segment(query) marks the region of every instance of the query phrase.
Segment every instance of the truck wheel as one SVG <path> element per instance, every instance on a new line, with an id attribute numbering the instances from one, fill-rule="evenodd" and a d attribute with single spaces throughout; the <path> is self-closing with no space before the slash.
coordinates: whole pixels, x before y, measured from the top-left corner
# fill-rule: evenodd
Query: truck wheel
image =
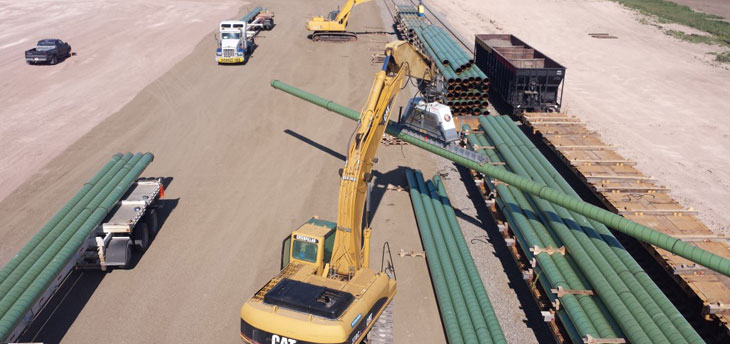
<path id="1" fill-rule="evenodd" d="M 145 222 L 141 222 L 137 224 L 134 230 L 133 237 L 134 249 L 138 252 L 144 252 L 149 246 L 150 239 L 150 235 L 149 230 Z"/>
<path id="2" fill-rule="evenodd" d="M 158 232 L 159 228 L 159 220 L 158 218 L 156 209 L 150 209 L 145 216 L 144 220 L 148 228 L 151 237 L 155 237 Z"/>
<path id="3" fill-rule="evenodd" d="M 54 55 L 51 59 L 50 64 L 52 65 L 56 65 L 57 63 L 57 57 L 55 56 Z"/>
<path id="4" fill-rule="evenodd" d="M 123 264 L 122 268 L 126 269 L 130 268 L 131 259 L 132 255 L 132 245 L 130 241 L 129 244 L 126 245 L 126 253 L 124 265 Z"/>

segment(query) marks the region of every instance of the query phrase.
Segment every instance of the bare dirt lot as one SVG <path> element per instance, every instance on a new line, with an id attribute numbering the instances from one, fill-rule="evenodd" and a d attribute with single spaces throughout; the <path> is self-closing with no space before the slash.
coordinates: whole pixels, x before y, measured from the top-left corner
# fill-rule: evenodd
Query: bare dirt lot
<path id="1" fill-rule="evenodd" d="M 331 10 L 331 0 L 299 2 L 273 0 L 266 3 L 276 14 L 276 28 L 255 38 L 258 46 L 245 66 L 219 66 L 214 63 L 215 41 L 208 31 L 190 54 L 146 87 L 117 112 L 86 133 L 0 203 L 0 264 L 4 264 L 116 151 L 152 151 L 157 156 L 143 176 L 170 177 L 164 222 L 155 240 L 133 269 L 112 271 L 108 274 L 85 272 L 69 283 L 73 286 L 66 299 L 29 341 L 88 343 L 102 341 L 120 343 L 239 343 L 240 305 L 278 271 L 282 238 L 313 215 L 333 219 L 336 213 L 338 170 L 343 164 L 343 153 L 355 123 L 269 87 L 270 79 L 279 79 L 360 110 L 379 65 L 369 63 L 373 52 L 384 48 L 386 36 L 366 36 L 349 44 L 315 44 L 306 39 L 305 18 Z M 415 166 L 432 176 L 436 165 L 431 157 L 413 147 L 381 147 L 375 177 L 373 233 L 373 267 L 379 268 L 382 243 L 389 240 L 394 256 L 400 290 L 394 302 L 395 343 L 436 343 L 445 341 L 424 258 L 397 257 L 398 249 L 422 250 L 407 192 L 386 191 L 387 184 L 406 185 L 402 166 Z M 372 2 L 359 7 L 352 17 L 351 29 L 382 28 L 378 7 Z M 215 28 L 220 17 L 204 24 L 209 31 Z"/>
<path id="2" fill-rule="evenodd" d="M 712 230 L 727 232 L 730 228 L 730 168 L 730 123 L 727 119 L 727 111 L 730 107 L 730 70 L 712 65 L 711 47 L 679 41 L 666 35 L 653 26 L 641 24 L 639 15 L 611 1 L 565 0 L 561 1 L 518 0 L 509 2 L 490 0 L 432 0 L 428 5 L 441 13 L 468 42 L 473 42 L 474 33 L 512 33 L 567 67 L 563 111 L 581 118 L 593 129 L 601 133 L 605 141 L 616 146 L 622 155 L 637 162 L 640 169 L 670 187 L 673 195 L 685 205 L 699 211 L 699 216 Z M 593 32 L 611 33 L 619 39 L 592 39 L 588 34 Z"/>
<path id="3" fill-rule="evenodd" d="M 687 6 L 695 10 L 724 17 L 726 20 L 730 20 L 730 1 L 724 0 L 671 0 L 672 2 L 683 5 Z"/>
<path id="4" fill-rule="evenodd" d="M 44 0 L 26 0 L 22 1 L 0 0 L 0 112 L 0 201 L 67 147 L 129 101 L 145 86 L 166 72 L 172 64 L 191 52 L 197 42 L 214 27 L 211 23 L 235 15 L 245 2 L 234 0 L 215 1 L 201 0 L 184 1 L 176 0 L 148 1 L 90 0 L 75 0 L 59 2 Z M 58 38 L 70 43 L 75 55 L 56 66 L 26 65 L 23 52 L 33 47 L 39 39 Z"/>

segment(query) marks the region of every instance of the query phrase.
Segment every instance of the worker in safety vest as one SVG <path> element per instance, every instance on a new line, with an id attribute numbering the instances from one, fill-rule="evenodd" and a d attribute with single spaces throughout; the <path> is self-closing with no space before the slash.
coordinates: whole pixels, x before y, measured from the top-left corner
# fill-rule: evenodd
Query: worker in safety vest
<path id="1" fill-rule="evenodd" d="M 423 17 L 425 13 L 425 7 L 422 2 L 423 1 L 419 0 L 418 11 L 418 15 L 419 17 Z"/>

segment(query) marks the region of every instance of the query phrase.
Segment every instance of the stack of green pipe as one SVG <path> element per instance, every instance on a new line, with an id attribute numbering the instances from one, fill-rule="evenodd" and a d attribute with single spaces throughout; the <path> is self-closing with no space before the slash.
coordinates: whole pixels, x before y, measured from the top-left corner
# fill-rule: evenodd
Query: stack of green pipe
<path id="1" fill-rule="evenodd" d="M 553 302 L 555 298 L 549 290 L 560 287 L 571 290 L 586 290 L 591 288 L 585 283 L 585 276 L 576 268 L 575 263 L 570 257 L 543 252 L 533 255 L 529 248 L 559 247 L 558 243 L 549 233 L 541 219 L 530 207 L 530 201 L 519 191 L 511 190 L 503 184 L 491 185 L 497 189 L 500 205 L 513 228 L 517 228 L 516 235 L 524 254 L 530 259 L 535 259 L 537 263 L 535 270 L 536 275 L 544 277 L 540 282 Z M 561 304 L 564 314 L 560 314 L 562 323 L 572 327 L 578 335 L 571 339 L 579 341 L 589 335 L 600 338 L 615 338 L 620 336 L 621 332 L 605 310 L 605 307 L 599 299 L 593 296 L 567 294 L 560 299 Z M 488 142 L 484 138 L 474 134 L 468 134 L 467 138 L 471 145 L 488 146 Z M 491 161 L 503 161 L 493 150 L 480 149 L 479 152 L 487 154 Z M 470 131 L 469 126 L 463 126 L 466 130 Z"/>
<path id="2" fill-rule="evenodd" d="M 396 20 L 399 24 L 403 35 L 407 40 L 417 46 L 435 62 L 436 66 L 446 81 L 446 90 L 445 95 L 446 101 L 475 100 L 486 102 L 488 98 L 488 91 L 489 79 L 474 63 L 473 57 L 465 51 L 440 27 L 433 25 L 424 18 L 418 16 L 415 7 L 397 7 Z M 461 104 L 452 108 L 452 113 L 456 115 L 478 115 L 487 113 L 486 105 L 478 104 L 465 105 Z"/>
<path id="3" fill-rule="evenodd" d="M 262 10 L 262 8 L 261 7 L 257 7 L 251 11 L 243 17 L 242 16 L 241 21 L 248 22 L 249 22 L 254 19 L 255 16 L 259 14 Z"/>
<path id="4" fill-rule="evenodd" d="M 410 188 L 412 202 L 418 225 L 426 252 L 428 264 L 446 332 L 450 343 L 506 343 L 502 330 L 490 302 L 478 271 L 470 254 L 457 220 L 440 179 L 436 176 L 433 180 L 425 181 L 421 172 L 408 169 L 406 173 Z"/>
<path id="5" fill-rule="evenodd" d="M 48 287 L 52 281 L 79 249 L 90 232 L 96 228 L 153 159 L 152 153 L 117 154 L 58 212 L 41 229 L 0 271 L 0 339 L 5 339 L 39 297 Z"/>
<path id="6" fill-rule="evenodd" d="M 651 244 L 722 274 L 730 277 L 730 260 L 693 245 L 672 237 L 583 201 L 579 198 L 572 196 L 499 167 L 488 164 L 481 164 L 437 146 L 404 133 L 401 125 L 391 121 L 387 125 L 385 132 L 410 144 L 445 158 L 465 167 L 508 184 L 516 189 L 531 194 L 584 216 L 646 243 Z M 361 120 L 359 112 L 284 83 L 277 80 L 272 80 L 271 86 L 355 121 Z"/>
<path id="7" fill-rule="evenodd" d="M 542 199 L 526 195 L 518 196 L 521 192 L 507 188 L 506 195 L 498 194 L 507 208 L 520 208 L 527 212 L 541 214 L 544 232 L 563 243 L 581 271 L 586 277 L 626 336 L 633 342 L 684 343 L 689 342 L 698 343 L 703 341 L 611 234 L 606 227 L 579 214 L 549 203 Z M 555 188 L 577 195 L 531 142 L 508 117 L 480 117 L 480 123 L 488 138 L 481 143 L 494 145 L 513 171 Z"/>

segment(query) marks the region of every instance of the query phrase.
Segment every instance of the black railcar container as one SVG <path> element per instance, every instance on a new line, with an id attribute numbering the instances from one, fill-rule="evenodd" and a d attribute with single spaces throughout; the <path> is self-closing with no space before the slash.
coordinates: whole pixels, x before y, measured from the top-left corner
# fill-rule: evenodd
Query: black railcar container
<path id="1" fill-rule="evenodd" d="M 511 109 L 513 114 L 518 114 L 524 112 L 545 112 L 554 111 L 559 112 L 562 100 L 563 82 L 566 68 L 511 34 L 482 34 L 475 37 L 475 64 L 490 77 L 490 94 L 498 94 Z"/>

